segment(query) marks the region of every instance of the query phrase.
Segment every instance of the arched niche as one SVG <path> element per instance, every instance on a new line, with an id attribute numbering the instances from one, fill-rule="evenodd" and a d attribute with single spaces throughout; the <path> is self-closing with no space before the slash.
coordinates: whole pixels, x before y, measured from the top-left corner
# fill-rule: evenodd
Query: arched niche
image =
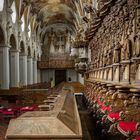
<path id="1" fill-rule="evenodd" d="M 25 49 L 24 42 L 22 40 L 20 43 L 20 53 L 23 54 L 25 53 Z"/>
<path id="2" fill-rule="evenodd" d="M 4 44 L 5 43 L 5 39 L 3 30 L 0 25 L 0 44 Z"/>
<path id="3" fill-rule="evenodd" d="M 4 0 L 0 0 L 0 12 L 3 11 L 4 5 Z"/>
<path id="4" fill-rule="evenodd" d="M 14 35 L 13 33 L 10 37 L 10 43 L 11 49 L 16 49 L 16 40 Z"/>

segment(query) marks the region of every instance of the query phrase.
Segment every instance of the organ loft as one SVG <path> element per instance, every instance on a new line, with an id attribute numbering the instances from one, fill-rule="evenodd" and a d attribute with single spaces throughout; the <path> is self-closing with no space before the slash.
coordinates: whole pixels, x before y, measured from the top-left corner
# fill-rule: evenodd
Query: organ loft
<path id="1" fill-rule="evenodd" d="M 0 0 L 0 140 L 92 140 L 140 140 L 140 0 Z"/>

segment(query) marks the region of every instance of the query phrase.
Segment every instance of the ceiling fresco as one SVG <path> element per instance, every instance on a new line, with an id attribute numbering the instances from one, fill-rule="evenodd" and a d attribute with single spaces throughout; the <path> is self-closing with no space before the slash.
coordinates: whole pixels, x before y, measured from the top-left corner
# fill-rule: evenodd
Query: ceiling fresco
<path id="1" fill-rule="evenodd" d="M 34 16 L 36 19 L 37 24 L 34 24 L 36 28 L 38 24 L 39 26 L 40 37 L 44 40 L 44 38 L 51 28 L 56 32 L 55 29 L 58 32 L 63 30 L 64 31 L 67 29 L 74 38 L 76 38 L 77 35 L 82 35 L 82 38 L 86 38 L 84 37 L 84 33 L 89 26 L 92 13 L 91 12 L 92 10 L 84 10 L 87 9 L 92 9 L 96 0 L 21 0 L 22 1 L 21 8 L 18 9 L 21 9 L 20 13 L 24 13 L 24 15 L 28 15 L 28 19 L 26 16 L 25 18 L 28 25 L 31 20 L 30 19 Z M 30 9 L 30 14 L 28 14 L 28 12 Z M 34 27 L 31 27 L 31 29 L 34 29 Z M 18 2 L 20 1 L 19 0 L 16 0 Z M 25 7 L 27 8 L 22 8 Z"/>
<path id="2" fill-rule="evenodd" d="M 48 29 L 48 26 L 52 26 L 54 23 L 54 27 L 57 27 L 57 24 L 59 24 L 59 29 L 60 28 L 66 29 L 68 25 L 70 31 L 76 32 L 75 31 L 81 19 L 77 10 L 77 8 L 75 4 L 76 1 L 74 0 L 23 0 L 24 3 L 26 3 L 26 5 L 31 5 L 31 12 L 37 15 L 37 20 L 42 23 L 41 24 L 42 31 L 44 32 L 44 30 Z M 61 27 L 60 25 L 61 23 L 62 25 Z"/>

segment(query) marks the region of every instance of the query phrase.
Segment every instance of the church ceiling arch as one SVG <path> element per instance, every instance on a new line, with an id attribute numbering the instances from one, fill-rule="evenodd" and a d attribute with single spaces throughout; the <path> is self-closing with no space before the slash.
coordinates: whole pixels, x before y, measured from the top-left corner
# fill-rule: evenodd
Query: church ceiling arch
<path id="1" fill-rule="evenodd" d="M 76 6 L 75 1 L 77 0 L 23 0 L 24 4 L 26 4 L 28 7 L 30 4 L 31 10 L 30 8 L 31 13 L 36 14 L 36 20 L 41 23 L 42 32 L 44 32 L 44 27 L 46 31 L 47 28 L 48 30 L 50 25 L 51 26 L 53 24 L 62 24 L 62 26 L 63 28 L 65 24 L 66 28 L 68 24 L 70 30 L 73 30 L 74 33 L 76 29 L 79 28 L 75 26 L 75 22 L 78 27 L 79 25 L 81 18 L 79 15 L 82 13 L 78 11 L 80 8 L 78 10 L 77 6 L 82 4 L 78 3 L 80 2 L 76 2 L 77 4 Z M 80 5 L 79 7 L 81 7 Z"/>

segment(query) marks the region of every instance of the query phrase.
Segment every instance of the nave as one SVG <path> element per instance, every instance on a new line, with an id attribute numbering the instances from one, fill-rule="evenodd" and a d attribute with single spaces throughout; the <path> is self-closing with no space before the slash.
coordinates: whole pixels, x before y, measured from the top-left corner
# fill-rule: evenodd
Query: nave
<path id="1" fill-rule="evenodd" d="M 0 119 L 2 123 L 1 128 L 2 138 L 11 139 L 19 139 L 23 137 L 41 139 L 59 139 L 83 139 L 132 140 L 140 140 L 140 0 L 1 0 L 0 7 Z M 80 111 L 79 100 L 83 94 L 84 103 Z M 56 123 L 59 126 L 53 127 Z M 49 121 L 49 116 L 53 120 Z M 80 123 L 80 115 L 82 120 Z M 26 130 L 24 133 L 22 130 Z"/>

